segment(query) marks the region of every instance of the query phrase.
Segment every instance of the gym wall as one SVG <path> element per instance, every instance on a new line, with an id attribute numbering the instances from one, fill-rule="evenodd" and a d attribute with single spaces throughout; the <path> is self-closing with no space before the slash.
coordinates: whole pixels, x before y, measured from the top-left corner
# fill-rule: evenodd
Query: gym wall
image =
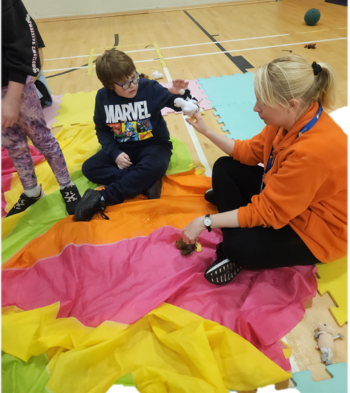
<path id="1" fill-rule="evenodd" d="M 102 0 L 98 1 L 94 0 L 22 0 L 33 19 L 67 17 L 89 15 L 108 14 L 146 10 L 152 10 L 169 8 L 184 7 L 218 3 L 242 2 L 242 0 L 182 0 L 133 0 L 129 1 L 117 0 Z M 256 3 L 262 0 L 255 0 Z"/>

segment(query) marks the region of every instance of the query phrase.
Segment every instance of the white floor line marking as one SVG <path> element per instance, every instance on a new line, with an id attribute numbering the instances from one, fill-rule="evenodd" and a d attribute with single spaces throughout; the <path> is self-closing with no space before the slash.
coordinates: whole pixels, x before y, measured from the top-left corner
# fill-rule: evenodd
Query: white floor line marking
<path id="1" fill-rule="evenodd" d="M 286 47 L 305 44 L 309 44 L 309 40 L 304 42 L 292 43 L 285 43 L 287 44 L 269 46 L 261 47 L 249 48 L 233 50 L 223 51 L 208 53 L 188 55 L 181 56 L 169 57 L 163 59 L 166 60 L 184 58 L 202 56 L 217 55 L 227 53 L 240 52 L 254 50 L 265 49 L 277 47 Z M 52 72 L 69 70 L 74 69 L 87 68 L 87 66 L 83 66 L 81 67 L 74 67 L 58 69 L 50 70 L 43 70 L 43 72 Z M 347 40 L 347 37 L 342 37 L 340 38 L 320 40 L 314 40 L 313 43 L 322 42 L 327 42 L 341 40 Z M 140 63 L 147 62 L 158 61 L 158 59 L 147 59 L 145 60 L 134 61 L 134 63 Z"/>
<path id="2" fill-rule="evenodd" d="M 215 55 L 227 53 L 240 52 L 254 50 L 264 49 L 278 47 L 287 47 L 296 45 L 307 44 L 311 42 L 309 41 L 305 41 L 307 42 L 289 43 L 278 45 L 266 46 L 262 47 L 248 48 L 232 50 L 216 52 L 200 54 L 186 55 L 182 56 L 168 57 L 164 57 L 164 60 L 193 57 L 200 56 Z M 339 38 L 332 39 L 318 40 L 314 40 L 312 41 L 313 43 L 330 41 L 343 40 L 347 40 L 347 37 L 343 37 Z"/>
<path id="3" fill-rule="evenodd" d="M 197 136 L 196 133 L 191 125 L 186 122 L 184 115 L 182 115 L 185 124 L 192 140 L 198 155 L 200 163 L 205 167 L 205 175 L 208 177 L 212 177 L 212 171 L 210 167 L 207 159 L 204 153 Z"/>
<path id="4" fill-rule="evenodd" d="M 55 58 L 45 59 L 45 61 L 59 60 L 64 59 L 80 58 L 89 57 L 89 55 L 79 55 L 75 56 L 65 57 Z M 154 48 L 144 49 L 138 50 L 124 51 L 124 53 L 132 53 L 139 52 L 150 51 L 154 50 Z M 99 56 L 103 54 L 101 54 L 94 54 L 94 56 Z"/>
<path id="5" fill-rule="evenodd" d="M 182 113 L 182 117 L 188 131 L 193 143 L 197 153 L 199 159 L 205 168 L 205 175 L 209 177 L 213 176 L 212 175 L 212 171 L 198 139 L 197 135 L 192 126 L 187 123 L 183 114 Z M 163 67 L 163 70 L 168 80 L 168 82 L 172 82 L 172 78 L 169 71 L 167 67 Z"/>
<path id="6" fill-rule="evenodd" d="M 243 41 L 259 39 L 279 37 L 286 36 L 290 36 L 296 34 L 313 33 L 315 31 L 308 31 L 306 32 L 302 32 L 290 34 L 283 34 L 266 36 L 252 37 L 238 39 L 226 40 L 211 42 L 191 44 L 175 46 L 165 47 L 161 47 L 160 50 L 168 49 L 181 48 L 195 46 L 207 45 L 211 45 L 219 43 L 236 42 Z M 89 57 L 89 55 L 79 55 L 75 56 L 57 58 L 45 59 L 45 61 L 76 58 Z M 153 48 L 146 48 L 138 50 L 124 51 L 124 53 L 133 53 L 137 52 L 150 51 L 155 49 Z M 336 29 L 347 29 L 347 27 L 342 27 L 340 28 L 333 28 Z M 325 30 L 318 30 L 321 31 L 329 31 L 333 29 L 327 29 Z M 96 57 L 102 54 L 95 54 Z"/>
<path id="7" fill-rule="evenodd" d="M 168 82 L 172 82 L 172 78 L 169 71 L 167 67 L 163 67 L 163 70 L 168 81 Z"/>
<path id="8" fill-rule="evenodd" d="M 80 58 L 84 58 L 84 57 L 88 58 L 90 56 L 88 55 L 78 55 L 74 56 L 64 57 L 56 58 L 44 59 L 46 63 L 46 61 L 58 60 L 65 59 Z"/>
<path id="9" fill-rule="evenodd" d="M 47 70 L 43 69 L 43 72 L 50 72 L 65 71 L 75 69 L 84 69 L 88 67 L 89 66 L 76 66 L 78 67 L 73 67 L 57 69 Z M 132 61 L 135 63 L 141 63 L 148 62 L 159 61 L 159 59 L 145 59 L 147 60 Z M 95 65 L 91 66 L 94 67 L 95 67 Z"/>
<path id="10" fill-rule="evenodd" d="M 201 43 L 191 44 L 175 46 L 165 47 L 159 48 L 163 50 L 166 49 L 182 48 L 187 47 L 206 45 L 211 45 L 221 43 L 235 42 L 251 40 L 260 39 L 277 37 L 286 36 L 290 36 L 290 34 L 281 34 L 279 35 L 275 35 L 256 37 L 246 38 L 227 40 L 217 41 Z"/>
<path id="11" fill-rule="evenodd" d="M 247 38 L 228 40 L 212 42 L 200 43 L 184 45 L 174 46 L 159 48 L 160 49 L 169 49 L 187 47 L 205 45 L 212 45 L 217 43 L 221 43 L 232 42 L 250 40 L 268 38 L 279 37 L 284 36 L 288 36 L 291 34 L 279 34 L 281 35 L 276 35 L 266 36 Z M 80 56 L 63 57 L 59 58 L 45 59 L 45 61 L 64 59 L 77 58 L 85 57 L 89 57 L 89 55 L 78 55 Z M 150 49 L 145 48 L 145 49 L 138 50 L 126 51 L 123 53 L 130 53 L 147 51 L 154 50 L 154 48 L 150 48 Z M 100 54 L 95 54 L 95 56 L 98 56 L 102 54 Z"/>

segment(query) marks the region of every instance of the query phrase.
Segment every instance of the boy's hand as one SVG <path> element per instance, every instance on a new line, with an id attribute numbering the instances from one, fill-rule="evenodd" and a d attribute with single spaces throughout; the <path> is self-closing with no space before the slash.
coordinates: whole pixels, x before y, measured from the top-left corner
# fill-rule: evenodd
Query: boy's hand
<path id="1" fill-rule="evenodd" d="M 12 127 L 17 121 L 19 116 L 20 111 L 19 104 L 20 104 L 19 100 L 11 98 L 7 93 L 4 98 L 2 100 L 2 106 L 1 110 L 2 114 L 2 128 Z"/>
<path id="2" fill-rule="evenodd" d="M 129 157 L 126 153 L 122 152 L 124 153 L 119 154 L 115 161 L 119 169 L 124 169 L 130 167 L 132 164 Z"/>
<path id="3" fill-rule="evenodd" d="M 175 94 L 173 95 L 178 95 L 181 89 L 185 89 L 188 87 L 189 81 L 186 81 L 182 79 L 177 79 L 172 81 L 173 84 L 171 88 L 168 89 L 170 93 Z"/>
<path id="4" fill-rule="evenodd" d="M 208 126 L 205 123 L 202 116 L 199 111 L 198 111 L 194 113 L 192 117 L 194 117 L 196 121 L 191 120 L 193 119 L 188 118 L 184 119 L 192 126 L 200 133 L 204 135 L 206 135 L 206 134 L 209 130 Z"/>

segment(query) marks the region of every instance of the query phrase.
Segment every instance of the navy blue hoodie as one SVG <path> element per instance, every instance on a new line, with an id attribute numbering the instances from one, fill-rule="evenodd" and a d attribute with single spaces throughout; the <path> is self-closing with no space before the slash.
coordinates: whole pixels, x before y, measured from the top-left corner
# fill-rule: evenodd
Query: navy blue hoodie
<path id="1" fill-rule="evenodd" d="M 132 98 L 119 97 L 114 91 L 103 88 L 97 92 L 94 116 L 95 127 L 97 136 L 104 152 L 108 155 L 115 161 L 118 155 L 124 151 L 122 147 L 141 146 L 168 142 L 170 137 L 165 120 L 161 114 L 161 109 L 168 107 L 181 112 L 181 108 L 174 107 L 174 99 L 180 96 L 171 93 L 156 81 L 141 78 L 136 96 Z"/>
<path id="2" fill-rule="evenodd" d="M 25 84 L 28 75 L 37 76 L 40 70 L 40 61 L 38 48 L 44 46 L 36 25 L 33 19 L 31 18 L 21 0 L 2 0 L 2 87 L 8 85 L 9 81 L 19 82 L 17 83 Z"/>

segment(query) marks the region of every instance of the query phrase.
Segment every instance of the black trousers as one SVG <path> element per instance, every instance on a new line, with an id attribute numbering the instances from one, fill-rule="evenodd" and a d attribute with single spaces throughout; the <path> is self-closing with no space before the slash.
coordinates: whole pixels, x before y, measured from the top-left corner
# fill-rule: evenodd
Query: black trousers
<path id="1" fill-rule="evenodd" d="M 168 168 L 172 152 L 172 142 L 164 142 L 164 143 L 142 146 L 135 145 L 130 147 L 124 148 L 124 152 L 129 156 L 133 165 L 128 168 L 123 169 L 119 169 L 113 159 L 101 150 L 84 162 L 82 169 L 83 175 L 92 182 L 106 186 L 102 193 L 107 205 L 112 205 L 122 203 L 127 198 L 133 198 L 143 192 L 164 176 Z"/>
<path id="2" fill-rule="evenodd" d="M 289 225 L 279 229 L 258 227 L 246 228 L 222 228 L 223 243 L 219 246 L 226 257 L 246 269 L 266 269 L 299 265 L 312 265 L 319 262 L 302 240 Z M 212 181 L 215 200 L 220 213 L 235 210 L 250 203 L 252 196 L 259 193 L 263 174 L 263 168 L 259 166 L 248 166 L 234 160 L 230 157 L 221 157 L 214 163 Z"/>

